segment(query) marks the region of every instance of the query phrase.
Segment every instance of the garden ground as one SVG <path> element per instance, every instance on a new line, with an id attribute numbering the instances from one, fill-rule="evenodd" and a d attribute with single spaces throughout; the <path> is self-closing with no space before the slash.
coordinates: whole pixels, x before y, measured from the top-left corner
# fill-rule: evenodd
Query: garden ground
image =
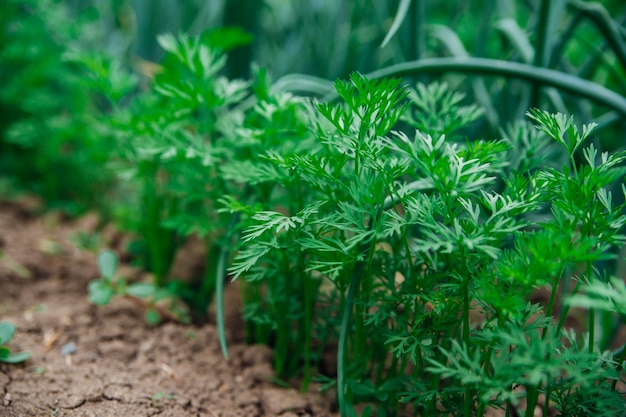
<path id="1" fill-rule="evenodd" d="M 107 307 L 98 307 L 88 303 L 87 282 L 98 277 L 94 253 L 78 249 L 74 243 L 79 231 L 94 231 L 97 223 L 95 216 L 87 216 L 75 222 L 68 222 L 56 213 L 38 216 L 33 213 L 39 208 L 36 200 L 24 199 L 17 203 L 0 202 L 0 320 L 11 320 L 17 327 L 17 333 L 9 345 L 13 351 L 30 351 L 33 357 L 21 365 L 0 364 L 0 417 L 60 416 L 169 416 L 246 417 L 277 416 L 286 417 L 309 416 L 332 416 L 330 395 L 325 398 L 315 393 L 303 395 L 292 389 L 282 389 L 272 383 L 271 352 L 267 347 L 244 345 L 240 331 L 229 334 L 231 361 L 225 361 L 219 349 L 216 329 L 213 324 L 193 326 L 169 322 L 154 328 L 145 323 L 140 307 L 126 299 L 116 299 Z M 119 252 L 124 245 L 124 236 L 110 227 L 103 232 L 103 239 Z M 227 312 L 230 329 L 242 329 L 241 321 L 237 323 L 236 290 L 231 286 L 231 312 Z M 122 265 L 120 274 L 127 277 L 138 272 Z M 189 267 L 188 262 L 178 260 L 181 267 Z"/>
<path id="2" fill-rule="evenodd" d="M 218 345 L 217 331 L 213 323 L 197 326 L 169 322 L 156 327 L 145 324 L 142 308 L 128 299 L 115 298 L 109 306 L 99 307 L 88 302 L 87 283 L 98 276 L 95 253 L 78 249 L 76 242 L 80 232 L 93 234 L 99 221 L 95 215 L 88 215 L 76 221 L 68 221 L 58 213 L 36 214 L 41 206 L 37 199 L 26 198 L 16 202 L 0 201 L 0 320 L 11 320 L 18 328 L 9 346 L 13 351 L 30 351 L 33 357 L 21 365 L 0 364 L 0 417 L 39 417 L 58 416 L 87 417 L 167 416 L 248 417 L 336 417 L 336 403 L 332 394 L 318 394 L 314 385 L 309 394 L 302 395 L 294 389 L 279 388 L 272 380 L 272 351 L 264 346 L 245 345 L 237 288 L 233 285 L 227 286 L 226 299 L 230 361 L 224 360 Z M 192 246 L 181 252 L 187 258 L 175 260 L 175 276 L 190 276 L 196 273 L 203 252 Z M 100 235 L 100 241 L 127 259 L 125 235 L 108 226 Z M 123 263 L 118 274 L 127 278 L 141 278 L 141 272 Z M 580 331 L 580 318 L 573 314 L 565 321 Z M 626 338 L 624 327 L 612 345 L 619 346 Z M 547 297 L 547 293 L 537 292 L 535 302 Z M 490 409 L 489 417 L 503 415 Z M 541 401 L 535 415 L 541 415 Z"/>

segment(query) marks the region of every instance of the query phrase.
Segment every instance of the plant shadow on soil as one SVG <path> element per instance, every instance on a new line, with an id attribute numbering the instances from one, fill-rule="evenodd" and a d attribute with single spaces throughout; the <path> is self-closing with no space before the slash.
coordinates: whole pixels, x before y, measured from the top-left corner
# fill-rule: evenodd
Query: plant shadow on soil
<path id="1" fill-rule="evenodd" d="M 34 215 L 38 205 L 27 200 L 0 203 L 0 320 L 11 320 L 18 328 L 10 346 L 13 351 L 30 351 L 33 357 L 22 365 L 0 364 L 0 416 L 158 416 L 263 417 L 333 416 L 334 398 L 316 393 L 300 394 L 294 389 L 282 389 L 272 383 L 272 351 L 265 346 L 246 346 L 243 342 L 234 286 L 227 319 L 231 329 L 236 329 L 229 335 L 231 360 L 225 361 L 219 348 L 216 327 L 212 324 L 197 326 L 169 323 L 154 327 L 147 325 L 138 306 L 127 299 L 114 299 L 109 306 L 99 307 L 90 304 L 87 297 L 87 283 L 98 276 L 94 253 L 78 250 L 71 240 L 79 231 L 95 231 L 97 218 L 90 215 L 71 223 L 55 213 L 40 216 Z M 123 246 L 123 237 L 115 231 L 106 229 L 103 233 L 110 244 Z"/>

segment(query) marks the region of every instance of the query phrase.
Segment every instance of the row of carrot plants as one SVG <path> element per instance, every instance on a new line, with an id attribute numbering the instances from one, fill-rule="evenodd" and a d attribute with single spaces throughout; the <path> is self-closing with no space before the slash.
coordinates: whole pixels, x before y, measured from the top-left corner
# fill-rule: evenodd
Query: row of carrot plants
<path id="1" fill-rule="evenodd" d="M 274 86 L 264 68 L 254 68 L 252 80 L 231 80 L 220 75 L 228 51 L 238 45 L 237 32 L 208 32 L 200 37 L 163 35 L 158 40 L 167 53 L 153 79 L 141 80 L 98 55 L 80 52 L 69 57 L 81 66 L 92 91 L 101 97 L 100 132 L 111 141 L 112 168 L 120 175 L 124 207 L 142 238 L 141 256 L 154 281 L 129 284 L 115 275 L 115 256 L 105 251 L 99 258 L 102 277 L 89 284 L 91 301 L 105 305 L 116 293 L 145 299 L 148 320 L 156 323 L 164 316 L 159 301 L 169 299 L 167 315 L 182 319 L 204 314 L 215 299 L 223 353 L 228 358 L 223 311 L 223 289 L 230 281 L 239 280 L 248 342 L 273 345 L 276 376 L 285 381 L 298 380 L 303 391 L 314 381 L 336 391 L 342 415 L 485 415 L 490 409 L 503 409 L 506 415 L 534 415 L 537 404 L 565 415 L 622 415 L 626 406 L 622 392 L 624 348 L 611 351 L 612 336 L 626 314 L 624 282 L 613 278 L 612 266 L 624 241 L 624 152 L 603 153 L 594 144 L 594 125 L 578 126 L 571 117 L 530 109 L 526 119 L 504 128 L 500 139 L 488 140 L 464 137 L 465 128 L 482 116 L 481 108 L 463 103 L 463 95 L 440 83 L 407 85 L 397 79 L 369 78 L 357 73 L 334 83 L 335 94 L 325 101 L 295 96 Z M 206 274 L 184 283 L 169 273 L 175 254 L 191 234 L 203 238 L 206 250 Z M 564 323 L 572 306 L 588 308 L 587 320 L 577 334 Z M 318 365 L 328 348 L 337 350 L 337 370 L 328 375 L 319 374 Z M 531 302 L 533 293 L 545 287 L 550 295 L 544 303 Z M 136 94 L 138 82 L 147 82 L 147 88 Z"/>

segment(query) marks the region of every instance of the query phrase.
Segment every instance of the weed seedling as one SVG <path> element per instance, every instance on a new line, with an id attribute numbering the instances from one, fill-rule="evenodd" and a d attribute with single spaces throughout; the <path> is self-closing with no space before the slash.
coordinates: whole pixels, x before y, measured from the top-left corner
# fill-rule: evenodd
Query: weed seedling
<path id="1" fill-rule="evenodd" d="M 28 352 L 13 353 L 10 348 L 6 346 L 11 340 L 15 334 L 16 328 L 14 324 L 8 321 L 0 321 L 0 362 L 14 364 L 23 362 L 29 359 L 32 355 Z"/>
<path id="2" fill-rule="evenodd" d="M 141 282 L 129 283 L 122 277 L 117 277 L 118 259 L 114 252 L 104 251 L 98 255 L 98 267 L 101 278 L 90 281 L 88 285 L 89 300 L 96 305 L 107 305 L 114 296 L 124 296 L 138 301 L 145 309 L 145 319 L 148 324 L 157 325 L 163 319 L 170 319 L 183 322 L 189 322 L 189 314 L 187 308 L 180 300 L 177 294 L 167 288 L 161 288 L 152 283 L 145 283 Z"/>

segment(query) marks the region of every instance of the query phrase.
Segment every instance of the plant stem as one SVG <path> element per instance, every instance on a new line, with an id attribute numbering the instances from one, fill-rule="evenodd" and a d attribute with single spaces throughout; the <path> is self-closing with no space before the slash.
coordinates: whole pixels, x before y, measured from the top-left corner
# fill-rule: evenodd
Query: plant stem
<path id="1" fill-rule="evenodd" d="M 563 264 L 554 278 L 550 296 L 545 315 L 550 319 L 553 312 L 559 283 L 567 267 Z M 526 417 L 530 417 L 534 416 L 534 410 L 536 406 L 538 402 L 539 390 L 535 387 L 526 387 L 527 391 L 527 403 L 528 407 L 526 413 Z M 549 324 L 547 324 L 543 329 L 541 337 L 542 342 L 546 340 L 549 330 Z M 548 403 L 551 389 L 549 383 L 546 388 L 546 404 Z M 558 332 L 561 328 L 557 325 Z M 544 413 L 548 408 L 544 407 Z M 532 413 L 528 410 L 533 410 Z M 550 355 L 548 354 L 547 360 Z"/>
<path id="2" fill-rule="evenodd" d="M 311 378 L 312 344 L 312 326 L 313 306 L 315 298 L 313 293 L 315 292 L 315 284 L 307 273 L 303 273 L 304 275 L 302 278 L 304 282 L 303 288 L 304 290 L 304 307 L 305 311 L 304 318 L 304 363 L 303 378 L 301 386 L 301 392 L 307 392 Z"/>
<path id="3" fill-rule="evenodd" d="M 525 413 L 525 417 L 535 417 L 535 412 L 534 412 L 538 402 L 539 391 L 536 387 L 532 386 L 526 386 L 527 394 L 527 407 Z"/>
<path id="4" fill-rule="evenodd" d="M 591 355 L 595 348 L 595 308 L 589 308 L 588 322 L 589 344 L 588 348 Z M 592 266 L 591 262 L 588 262 L 587 265 L 586 276 L 586 280 L 589 285 L 593 279 L 593 275 Z"/>
<path id="5" fill-rule="evenodd" d="M 623 366 L 624 361 L 626 361 L 626 345 L 622 346 L 621 351 L 618 356 L 617 366 L 618 368 Z M 620 378 L 617 378 L 613 380 L 611 387 L 611 391 L 615 391 L 617 383 Z M 622 320 L 624 319 L 623 317 Z M 619 373 L 619 368 L 618 371 Z"/>
<path id="6" fill-rule="evenodd" d="M 338 346 L 337 373 L 338 398 L 341 415 L 346 417 L 348 410 L 348 403 L 346 399 L 346 390 L 345 371 L 347 339 L 355 297 L 365 268 L 365 261 L 357 261 L 352 273 L 347 295 L 345 300 L 339 336 Z M 374 226 L 374 222 L 380 218 L 384 209 L 383 205 L 379 205 L 376 215 L 370 218 L 368 226 L 368 230 L 372 230 Z M 360 252 L 364 251 L 368 248 L 368 243 L 361 245 Z M 370 251 L 373 250 L 374 245 L 370 242 Z"/>
<path id="7" fill-rule="evenodd" d="M 464 281 L 462 285 L 463 306 L 463 335 L 462 333 L 463 340 L 467 349 L 470 349 L 470 318 L 469 314 L 470 306 L 469 289 L 469 285 L 468 278 L 464 278 Z M 469 417 L 471 408 L 471 394 L 472 396 L 471 387 L 467 384 L 465 384 L 464 389 L 465 389 L 464 404 L 464 416 Z"/>
<path id="8" fill-rule="evenodd" d="M 346 391 L 345 370 L 346 356 L 347 338 L 350 325 L 350 321 L 353 305 L 360 279 L 360 276 L 363 269 L 363 263 L 359 262 L 353 271 L 352 277 L 349 285 L 344 307 L 339 335 L 338 348 L 337 379 L 338 399 L 340 410 L 342 416 L 348 416 L 348 404 L 346 398 Z"/>
<path id="9" fill-rule="evenodd" d="M 160 221 L 162 201 L 164 197 L 160 195 L 157 185 L 158 162 L 149 161 L 144 164 L 144 171 L 145 179 L 142 199 L 144 210 L 143 232 L 148 250 L 149 267 L 153 274 L 154 283 L 158 287 L 162 287 L 164 278 L 164 255 L 162 245 L 164 239 L 160 234 L 161 226 Z"/>
<path id="10" fill-rule="evenodd" d="M 230 251 L 229 245 L 225 242 L 220 249 L 220 253 L 216 267 L 215 291 L 216 303 L 216 319 L 218 330 L 219 341 L 221 350 L 225 359 L 229 359 L 225 333 L 224 300 L 224 284 L 226 279 L 227 269 L 227 263 Z M 232 237 L 236 225 L 239 221 L 240 213 L 235 213 L 231 215 L 226 235 L 227 238 Z"/>

